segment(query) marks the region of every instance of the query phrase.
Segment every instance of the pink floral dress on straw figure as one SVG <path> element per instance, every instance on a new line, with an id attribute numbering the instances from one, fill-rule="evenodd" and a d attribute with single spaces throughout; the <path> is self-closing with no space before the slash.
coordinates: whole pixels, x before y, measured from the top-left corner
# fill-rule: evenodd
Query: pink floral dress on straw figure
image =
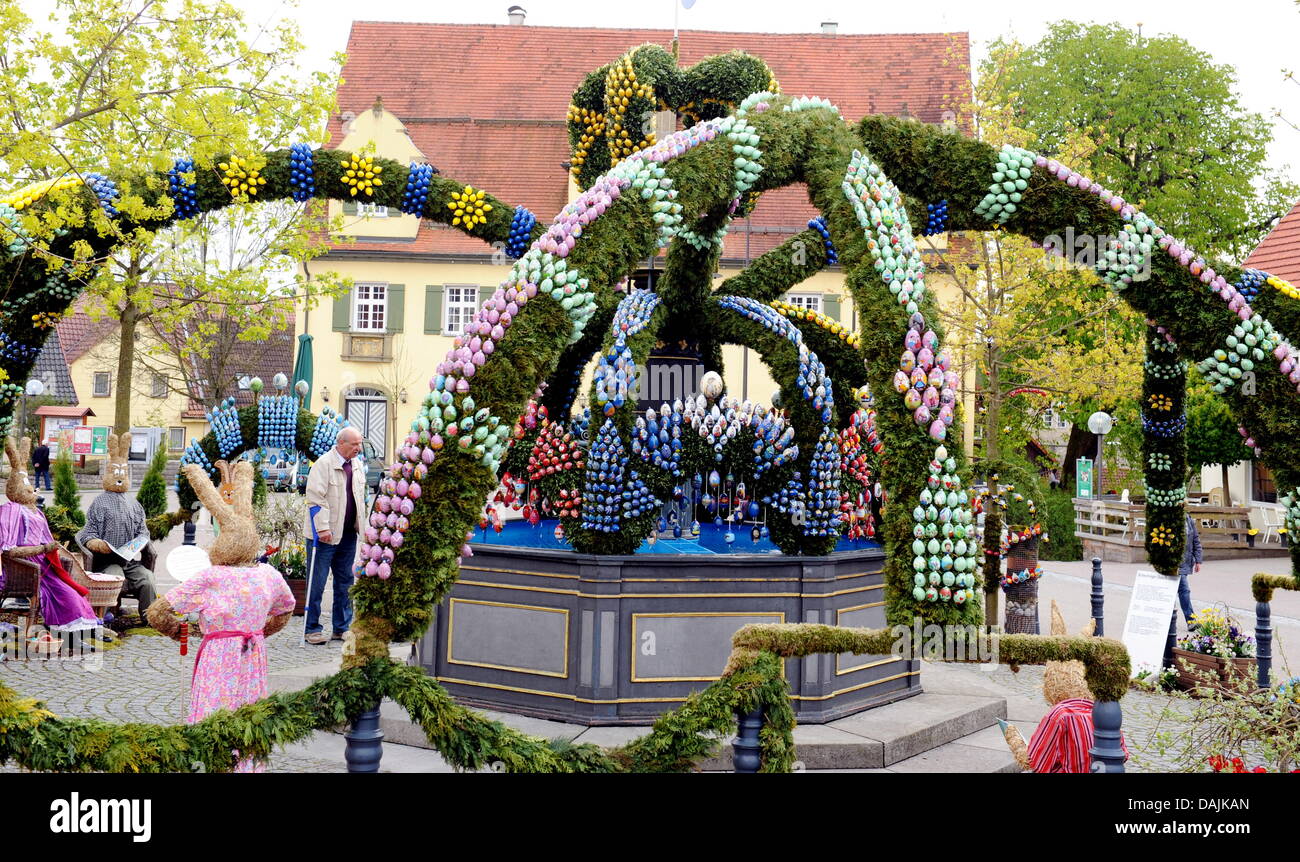
<path id="1" fill-rule="evenodd" d="M 198 612 L 203 639 L 196 656 L 187 723 L 196 723 L 218 709 L 234 709 L 261 699 L 267 695 L 267 659 L 262 632 L 269 617 L 289 613 L 294 609 L 295 601 L 289 587 L 277 570 L 265 563 L 254 567 L 212 566 L 167 592 L 166 598 L 176 612 L 182 614 Z M 235 770 L 241 772 L 263 771 L 263 765 L 244 759 Z"/>

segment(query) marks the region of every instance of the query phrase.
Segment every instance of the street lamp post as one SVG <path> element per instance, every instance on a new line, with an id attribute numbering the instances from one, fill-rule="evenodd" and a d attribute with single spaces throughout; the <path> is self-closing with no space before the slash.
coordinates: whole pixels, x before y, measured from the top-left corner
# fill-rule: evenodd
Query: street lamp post
<path id="1" fill-rule="evenodd" d="M 1113 418 L 1108 414 L 1099 410 L 1090 416 L 1087 423 L 1089 430 L 1099 437 L 1098 444 L 1098 451 L 1096 465 L 1096 480 L 1097 496 L 1101 497 L 1104 493 L 1103 476 L 1104 446 L 1105 437 L 1113 428 Z"/>
<path id="2" fill-rule="evenodd" d="M 28 397 L 38 397 L 45 393 L 45 385 L 41 380 L 34 378 L 28 380 L 25 388 L 21 416 L 21 423 L 19 427 L 18 437 L 21 438 L 26 430 L 27 407 L 28 407 L 27 401 Z"/>

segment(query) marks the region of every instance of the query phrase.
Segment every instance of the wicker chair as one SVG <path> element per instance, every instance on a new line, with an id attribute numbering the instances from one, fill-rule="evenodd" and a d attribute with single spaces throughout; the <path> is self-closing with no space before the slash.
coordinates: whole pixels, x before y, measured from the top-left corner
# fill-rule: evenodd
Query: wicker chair
<path id="1" fill-rule="evenodd" d="M 157 556 L 151 541 L 141 551 L 140 563 L 145 567 L 156 573 Z M 139 598 L 127 583 L 123 583 L 111 609 L 115 615 L 120 615 L 122 598 Z M 78 545 L 79 553 L 79 567 L 86 572 L 93 572 L 93 553 Z M 139 612 L 142 618 L 145 609 L 140 607 Z M 90 586 L 89 580 L 82 585 Z M 95 573 L 96 578 L 103 573 Z"/>
<path id="2" fill-rule="evenodd" d="M 3 586 L 0 586 L 0 603 L 9 598 L 27 599 L 30 604 L 28 611 L 15 615 L 19 618 L 25 616 L 28 630 L 34 628 L 39 612 L 41 568 L 32 561 L 4 556 L 0 558 L 0 571 L 3 575 Z"/>

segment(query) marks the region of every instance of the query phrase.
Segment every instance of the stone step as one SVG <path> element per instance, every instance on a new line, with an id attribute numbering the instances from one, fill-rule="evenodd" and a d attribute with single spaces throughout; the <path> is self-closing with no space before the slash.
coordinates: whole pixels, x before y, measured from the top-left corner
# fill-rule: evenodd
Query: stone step
<path id="1" fill-rule="evenodd" d="M 794 730 L 798 769 L 806 771 L 973 772 L 1018 771 L 996 725 L 996 718 L 1007 718 L 1009 704 L 998 688 L 971 672 L 927 664 L 923 672 L 923 694 L 822 725 L 801 725 Z M 606 747 L 620 746 L 649 732 L 647 727 L 592 727 L 486 710 L 484 714 L 522 732 L 547 739 L 561 738 L 577 743 L 591 743 Z M 381 706 L 381 726 L 386 742 L 417 748 L 430 748 L 423 731 L 398 704 L 386 700 Z M 276 690 L 297 690 L 337 670 L 337 659 L 271 675 L 271 687 Z M 730 771 L 733 767 L 731 741 L 728 737 L 713 756 L 700 764 L 704 771 Z M 393 647 L 394 659 L 405 659 L 408 647 Z"/>

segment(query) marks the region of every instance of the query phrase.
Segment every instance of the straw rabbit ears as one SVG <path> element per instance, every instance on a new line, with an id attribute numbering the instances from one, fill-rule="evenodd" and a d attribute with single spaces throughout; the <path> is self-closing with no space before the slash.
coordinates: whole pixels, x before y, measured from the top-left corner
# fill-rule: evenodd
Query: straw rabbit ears
<path id="1" fill-rule="evenodd" d="M 31 441 L 30 437 L 23 437 L 17 444 L 12 437 L 5 437 L 5 451 L 12 472 L 26 471 L 31 451 Z"/>
<path id="2" fill-rule="evenodd" d="M 1068 636 L 1068 631 L 1062 614 L 1056 600 L 1053 599 L 1051 603 L 1051 634 L 1054 636 Z M 1096 623 L 1095 619 L 1090 619 L 1088 623 L 1081 631 L 1080 636 L 1085 637 L 1090 637 L 1094 634 Z"/>
<path id="3" fill-rule="evenodd" d="M 126 434 L 118 435 L 110 432 L 107 437 L 107 453 L 109 462 L 127 462 L 130 450 L 130 435 Z"/>
<path id="4" fill-rule="evenodd" d="M 249 461 L 238 461 L 233 468 L 224 460 L 215 463 L 222 476 L 221 490 L 214 486 L 206 472 L 198 464 L 185 464 L 184 472 L 198 498 L 217 520 L 224 529 L 235 519 L 249 521 L 253 520 L 252 492 L 254 483 L 253 466 Z"/>

